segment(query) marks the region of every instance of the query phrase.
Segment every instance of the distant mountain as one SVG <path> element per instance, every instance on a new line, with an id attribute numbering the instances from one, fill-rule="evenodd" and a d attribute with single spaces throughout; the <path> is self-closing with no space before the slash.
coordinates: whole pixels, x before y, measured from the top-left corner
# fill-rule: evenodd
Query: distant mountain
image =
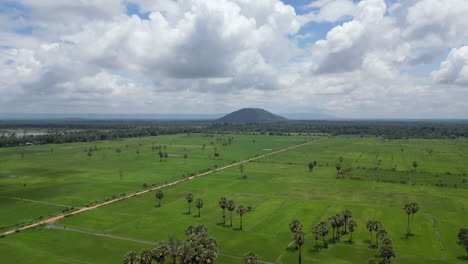
<path id="1" fill-rule="evenodd" d="M 340 119 L 336 117 L 328 114 L 317 112 L 315 113 L 280 113 L 280 115 L 292 120 L 331 120 Z"/>
<path id="2" fill-rule="evenodd" d="M 287 119 L 281 116 L 276 115 L 269 112 L 263 109 L 255 108 L 244 108 L 231 113 L 221 118 L 216 120 L 215 122 L 224 123 L 269 123 L 287 121 Z"/>

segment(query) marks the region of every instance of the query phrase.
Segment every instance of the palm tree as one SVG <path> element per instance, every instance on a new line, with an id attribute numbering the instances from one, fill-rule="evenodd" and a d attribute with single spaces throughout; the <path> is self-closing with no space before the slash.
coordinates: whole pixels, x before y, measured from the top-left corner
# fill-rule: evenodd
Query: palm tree
<path id="1" fill-rule="evenodd" d="M 344 222 L 344 226 L 345 230 L 344 229 L 344 234 L 347 234 L 347 229 L 348 221 L 351 217 L 352 219 L 352 212 L 347 209 L 346 209 L 342 211 L 341 215 Z"/>
<path id="2" fill-rule="evenodd" d="M 354 232 L 356 227 L 357 227 L 357 223 L 353 220 L 350 220 L 348 224 L 349 230 L 351 234 L 350 233 L 350 237 L 349 242 L 352 242 L 352 238 L 353 232 Z"/>
<path id="3" fill-rule="evenodd" d="M 414 202 L 413 201 L 410 205 L 411 211 L 411 217 L 410 226 L 412 226 L 413 219 L 414 215 L 415 214 L 419 211 L 419 207 L 418 203 Z"/>
<path id="4" fill-rule="evenodd" d="M 389 245 L 382 245 L 384 246 L 380 247 L 380 251 L 379 249 L 381 255 L 387 263 L 390 263 L 390 259 L 393 257 L 396 257 L 395 252 L 393 247 Z"/>
<path id="5" fill-rule="evenodd" d="M 372 227 L 373 230 L 376 234 L 376 247 L 378 247 L 378 232 L 383 229 L 383 225 L 378 221 L 374 221 Z"/>
<path id="6" fill-rule="evenodd" d="M 140 264 L 140 261 L 138 255 L 139 254 L 134 251 L 129 251 L 124 257 L 124 264 Z"/>
<path id="7" fill-rule="evenodd" d="M 169 245 L 164 242 L 158 242 L 152 251 L 153 257 L 154 260 L 158 263 L 164 263 L 167 257 L 170 256 L 171 252 Z"/>
<path id="8" fill-rule="evenodd" d="M 468 257 L 468 229 L 464 228 L 461 228 L 458 233 L 457 235 L 458 241 L 457 243 L 461 246 L 466 250 L 467 255 Z"/>
<path id="9" fill-rule="evenodd" d="M 232 200 L 228 200 L 227 203 L 227 208 L 230 213 L 230 226 L 232 226 L 232 213 L 236 208 L 235 202 Z"/>
<path id="10" fill-rule="evenodd" d="M 378 239 L 376 239 L 377 243 L 376 247 L 377 246 L 378 248 L 378 242 L 379 240 L 383 241 L 386 237 L 387 239 L 388 233 L 385 229 L 381 229 L 377 231 L 377 235 Z"/>
<path id="11" fill-rule="evenodd" d="M 303 226 L 302 225 L 299 220 L 295 220 L 297 219 L 293 220 L 289 223 L 289 227 L 292 233 L 294 233 L 294 234 L 298 232 L 302 231 Z M 297 247 L 297 244 L 296 245 Z"/>
<path id="12" fill-rule="evenodd" d="M 412 165 L 414 167 L 415 171 L 418 166 L 418 162 L 416 161 L 414 161 Z"/>
<path id="13" fill-rule="evenodd" d="M 318 225 L 314 226 L 310 229 L 311 232 L 314 236 L 315 242 L 316 240 L 315 247 L 316 251 L 318 248 L 318 241 L 320 234 L 320 230 Z"/>
<path id="14" fill-rule="evenodd" d="M 155 196 L 156 196 L 156 197 L 159 201 L 159 207 L 161 207 L 161 201 L 164 197 L 164 194 L 162 190 L 158 189 Z"/>
<path id="15" fill-rule="evenodd" d="M 242 174 L 244 170 L 244 166 L 242 163 L 239 167 L 241 174 Z"/>
<path id="16" fill-rule="evenodd" d="M 240 219 L 240 230 L 243 230 L 242 218 L 243 216 L 246 212 L 246 210 L 244 206 L 243 205 L 239 205 L 239 206 L 236 211 L 237 213 L 238 215 L 239 213 Z"/>
<path id="17" fill-rule="evenodd" d="M 179 248 L 181 247 L 182 242 L 174 237 L 173 236 L 169 236 L 169 240 L 168 245 L 170 250 L 169 254 L 173 261 L 173 264 L 176 264 L 176 260 L 179 252 Z"/>
<path id="18" fill-rule="evenodd" d="M 329 233 L 329 229 L 328 225 L 324 222 L 320 222 L 318 226 L 319 226 L 318 228 L 322 237 L 322 241 L 323 241 L 324 248 L 328 248 L 328 245 L 325 240 L 325 236 Z"/>
<path id="19" fill-rule="evenodd" d="M 244 260 L 244 264 L 257 264 L 257 257 L 253 252 L 249 252 L 245 254 L 243 258 Z"/>
<path id="20" fill-rule="evenodd" d="M 314 167 L 315 166 L 313 162 L 311 162 L 308 164 L 309 170 L 310 173 L 313 169 Z"/>
<path id="21" fill-rule="evenodd" d="M 305 233 L 301 231 L 297 231 L 299 232 L 296 232 L 294 238 L 295 242 L 299 249 L 299 256 L 298 263 L 300 264 L 302 263 L 301 248 L 302 246 L 305 242 Z"/>
<path id="22" fill-rule="evenodd" d="M 201 208 L 202 208 L 204 203 L 202 199 L 197 199 L 196 202 L 196 206 L 198 209 L 198 217 L 201 217 L 200 212 Z"/>
<path id="23" fill-rule="evenodd" d="M 219 205 L 220 207 L 223 211 L 223 223 L 225 226 L 225 210 L 227 206 L 227 199 L 225 197 L 221 197 L 223 198 L 220 198 Z"/>
<path id="24" fill-rule="evenodd" d="M 332 216 L 328 218 L 328 220 L 329 222 L 332 227 L 333 231 L 332 235 L 333 239 L 333 242 L 336 242 L 335 229 L 337 226 L 337 221 L 336 216 Z"/>
<path id="25" fill-rule="evenodd" d="M 374 221 L 372 220 L 368 220 L 366 223 L 366 229 L 370 231 L 370 244 L 372 248 L 373 245 L 373 236 L 372 236 Z"/>
<path id="26" fill-rule="evenodd" d="M 153 259 L 153 254 L 152 250 L 145 248 L 146 249 L 142 249 L 139 253 L 140 264 L 151 264 L 151 263 Z"/>
<path id="27" fill-rule="evenodd" d="M 407 238 L 410 234 L 410 216 L 412 213 L 412 211 L 411 204 L 406 204 L 403 209 L 404 209 L 406 214 L 407 214 Z"/>
<path id="28" fill-rule="evenodd" d="M 186 196 L 186 200 L 188 203 L 188 214 L 191 214 L 191 202 L 193 201 L 194 197 L 195 196 L 191 193 L 187 193 Z"/>

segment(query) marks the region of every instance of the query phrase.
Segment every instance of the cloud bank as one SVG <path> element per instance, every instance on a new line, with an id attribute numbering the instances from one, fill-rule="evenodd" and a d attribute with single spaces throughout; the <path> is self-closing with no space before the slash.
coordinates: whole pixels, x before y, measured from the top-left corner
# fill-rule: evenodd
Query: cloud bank
<path id="1" fill-rule="evenodd" d="M 406 1 L 362 0 L 358 2 L 347 0 L 317 0 L 306 6 L 289 6 L 278 0 L 121 0 L 68 1 L 64 0 L 22 0 L 3 4 L 0 13 L 0 112 L 45 112 L 154 113 L 225 112 L 247 106 L 263 107 L 278 112 L 305 112 L 317 109 L 342 117 L 405 117 L 468 118 L 468 31 L 466 25 L 467 2 L 463 0 L 438 1 L 434 0 Z M 316 36 L 313 41 L 301 36 Z"/>

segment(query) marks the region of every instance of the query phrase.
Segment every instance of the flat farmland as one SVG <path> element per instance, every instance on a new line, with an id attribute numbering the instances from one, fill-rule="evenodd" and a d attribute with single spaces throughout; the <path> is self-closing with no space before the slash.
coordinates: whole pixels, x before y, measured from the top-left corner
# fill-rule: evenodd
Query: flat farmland
<path id="1" fill-rule="evenodd" d="M 162 201 L 162 207 L 158 207 L 154 191 L 61 220 L 52 225 L 21 232 L 0 239 L 0 254 L 8 260 L 24 263 L 119 263 L 126 252 L 147 247 L 172 235 L 182 239 L 186 228 L 191 225 L 207 225 L 210 234 L 218 240 L 221 255 L 217 263 L 242 263 L 240 256 L 249 251 L 255 252 L 261 260 L 270 263 L 297 263 L 298 251 L 294 248 L 288 224 L 293 218 L 302 221 L 307 239 L 303 247 L 303 263 L 364 263 L 370 258 L 379 258 L 378 250 L 370 247 L 370 233 L 365 226 L 367 220 L 377 220 L 382 223 L 393 243 L 397 257 L 393 263 L 465 263 L 465 251 L 456 244 L 456 234 L 466 223 L 468 215 L 468 191 L 466 183 L 468 141 L 460 139 L 448 140 L 389 140 L 362 137 L 332 137 L 244 164 L 243 172 L 236 166 L 163 189 L 165 197 Z M 325 238 L 330 245 L 326 250 L 319 239 L 317 251 L 310 228 L 345 209 L 350 210 L 358 226 L 353 234 L 353 243 L 348 242 L 349 233 L 335 243 L 331 239 L 331 231 Z M 262 144 L 259 150 L 247 152 L 245 156 L 260 154 L 265 151 L 302 143 L 305 137 L 246 136 L 242 144 L 234 143 L 225 148 L 235 148 L 235 144 L 243 145 L 246 152 L 251 144 Z M 222 211 L 217 203 L 222 196 L 250 208 L 243 218 L 244 229 L 239 231 L 240 217 L 233 211 L 233 226 L 229 225 L 230 216 L 227 212 L 227 224 L 222 224 Z M 412 223 L 412 236 L 406 237 L 406 215 L 402 207 L 409 202 L 417 202 L 420 208 Z M 192 214 L 188 214 L 188 205 L 185 199 L 186 192 L 204 200 L 201 217 L 192 203 Z M 181 176 L 183 167 L 174 167 L 176 178 Z M 317 161 L 316 166 L 310 171 L 307 164 Z M 134 188 L 141 187 L 140 180 L 134 182 Z M 86 152 L 81 152 L 82 160 L 87 161 Z M 132 154 L 130 163 L 139 162 Z M 159 157 L 152 157 L 154 163 L 159 164 Z M 221 158 L 223 155 L 222 146 L 218 146 Z M 195 144 L 200 149 L 203 140 Z M 240 159 L 233 156 L 228 162 Z M 169 166 L 171 158 L 166 162 L 160 162 Z M 336 167 L 341 164 L 340 175 Z M 109 156 L 116 154 L 109 150 Z M 415 160 L 419 166 L 412 166 Z"/>

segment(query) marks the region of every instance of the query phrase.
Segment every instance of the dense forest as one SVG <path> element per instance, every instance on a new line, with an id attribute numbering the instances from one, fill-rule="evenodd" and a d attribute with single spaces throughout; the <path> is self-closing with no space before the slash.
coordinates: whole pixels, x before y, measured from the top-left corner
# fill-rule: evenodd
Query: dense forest
<path id="1" fill-rule="evenodd" d="M 468 121 L 462 121 L 292 121 L 273 123 L 251 124 L 239 124 L 217 123 L 206 121 L 156 121 L 152 120 L 144 121 L 127 121 L 123 120 L 103 121 L 72 120 L 68 121 L 39 121 L 0 121 L 0 147 L 9 147 L 27 144 L 56 144 L 76 142 L 89 142 L 99 140 L 112 140 L 120 138 L 127 138 L 186 133 L 256 133 L 264 135 L 289 135 L 293 133 L 340 135 L 376 136 L 388 139 L 415 138 L 455 138 L 468 136 Z M 39 135 L 32 133 L 37 131 L 44 132 Z"/>

